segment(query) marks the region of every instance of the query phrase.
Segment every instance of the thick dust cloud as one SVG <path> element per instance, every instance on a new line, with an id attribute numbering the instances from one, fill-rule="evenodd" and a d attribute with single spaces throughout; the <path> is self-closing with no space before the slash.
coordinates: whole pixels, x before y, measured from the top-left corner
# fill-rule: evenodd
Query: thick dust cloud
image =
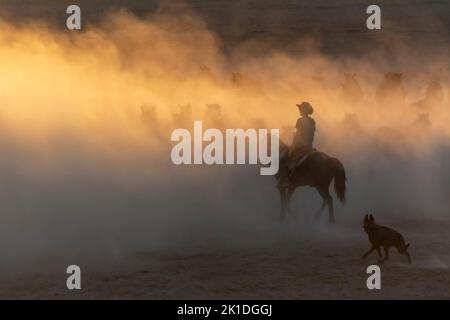
<path id="1" fill-rule="evenodd" d="M 219 238 L 247 241 L 253 237 L 266 238 L 278 228 L 279 199 L 274 178 L 260 176 L 256 166 L 174 166 L 170 159 L 172 129 L 191 126 L 195 118 L 217 128 L 280 128 L 284 140 L 289 143 L 297 116 L 296 103 L 307 100 L 314 106 L 317 125 L 316 148 L 342 160 L 348 175 L 348 205 L 336 207 L 337 222 L 360 220 L 363 212 L 369 211 L 407 220 L 414 217 L 448 219 L 450 166 L 448 80 L 448 48 L 442 52 L 401 44 L 392 47 L 390 53 L 370 52 L 363 58 L 340 58 L 323 55 L 316 45 L 304 39 L 302 53 L 294 54 L 271 48 L 254 55 L 258 42 L 244 43 L 230 52 L 223 53 L 221 39 L 194 13 L 174 16 L 157 13 L 141 19 L 124 11 L 108 13 L 98 25 L 90 25 L 81 33 L 56 30 L 42 22 L 28 22 L 20 25 L 3 22 L 0 26 L 0 172 L 1 225 L 3 264 L 70 251 L 85 254 L 119 254 L 129 251 L 207 242 Z M 306 222 L 321 204 L 314 190 L 298 189 L 294 207 Z M 303 227 L 294 232 L 306 232 Z"/>

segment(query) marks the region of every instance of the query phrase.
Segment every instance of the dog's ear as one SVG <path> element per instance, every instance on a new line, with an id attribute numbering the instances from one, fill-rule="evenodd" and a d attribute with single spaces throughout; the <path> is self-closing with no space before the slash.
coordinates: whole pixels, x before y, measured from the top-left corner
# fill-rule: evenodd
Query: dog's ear
<path id="1" fill-rule="evenodd" d="M 374 218 L 372 214 L 369 215 L 369 220 L 372 222 L 374 222 Z"/>
<path id="2" fill-rule="evenodd" d="M 364 222 L 368 221 L 368 216 L 366 213 L 364 217 Z"/>

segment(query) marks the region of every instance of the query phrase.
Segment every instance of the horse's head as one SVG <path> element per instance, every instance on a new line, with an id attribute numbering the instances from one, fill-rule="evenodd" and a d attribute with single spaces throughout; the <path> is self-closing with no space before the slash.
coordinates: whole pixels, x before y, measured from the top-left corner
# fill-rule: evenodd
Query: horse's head
<path id="1" fill-rule="evenodd" d="M 345 82 L 346 81 L 351 81 L 356 80 L 356 74 L 354 73 L 344 73 Z"/>
<path id="2" fill-rule="evenodd" d="M 427 99 L 438 100 L 443 100 L 444 98 L 444 94 L 443 89 L 439 81 L 435 80 L 431 80 L 428 84 L 427 89 L 426 87 L 426 92 L 425 94 Z"/>
<path id="3" fill-rule="evenodd" d="M 242 73 L 234 72 L 233 71 L 231 79 L 232 83 L 236 85 L 240 85 L 244 82 L 245 78 L 245 77 Z"/>
<path id="4" fill-rule="evenodd" d="M 385 79 L 394 82 L 401 82 L 403 78 L 403 73 L 388 72 L 386 73 L 385 74 Z"/>

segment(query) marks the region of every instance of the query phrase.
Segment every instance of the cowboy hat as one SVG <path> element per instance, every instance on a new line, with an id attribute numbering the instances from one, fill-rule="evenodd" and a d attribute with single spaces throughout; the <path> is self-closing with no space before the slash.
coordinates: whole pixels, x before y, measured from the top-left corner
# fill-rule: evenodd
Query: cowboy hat
<path id="1" fill-rule="evenodd" d="M 314 111 L 313 108 L 309 102 L 302 102 L 301 104 L 297 104 L 297 106 L 302 113 L 309 115 L 313 114 Z"/>

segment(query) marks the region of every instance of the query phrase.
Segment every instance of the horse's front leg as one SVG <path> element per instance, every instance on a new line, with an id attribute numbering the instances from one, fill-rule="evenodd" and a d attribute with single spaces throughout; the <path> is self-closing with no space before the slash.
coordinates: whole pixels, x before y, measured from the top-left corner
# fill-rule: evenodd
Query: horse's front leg
<path id="1" fill-rule="evenodd" d="M 285 216 L 286 204 L 286 188 L 282 187 L 283 186 L 278 186 L 278 188 L 280 195 L 280 203 L 281 207 L 279 219 L 282 220 L 284 220 Z"/>
<path id="2" fill-rule="evenodd" d="M 291 199 L 293 194 L 295 190 L 295 188 L 289 188 L 287 189 L 286 200 L 286 208 L 289 213 L 292 213 L 291 206 Z"/>

